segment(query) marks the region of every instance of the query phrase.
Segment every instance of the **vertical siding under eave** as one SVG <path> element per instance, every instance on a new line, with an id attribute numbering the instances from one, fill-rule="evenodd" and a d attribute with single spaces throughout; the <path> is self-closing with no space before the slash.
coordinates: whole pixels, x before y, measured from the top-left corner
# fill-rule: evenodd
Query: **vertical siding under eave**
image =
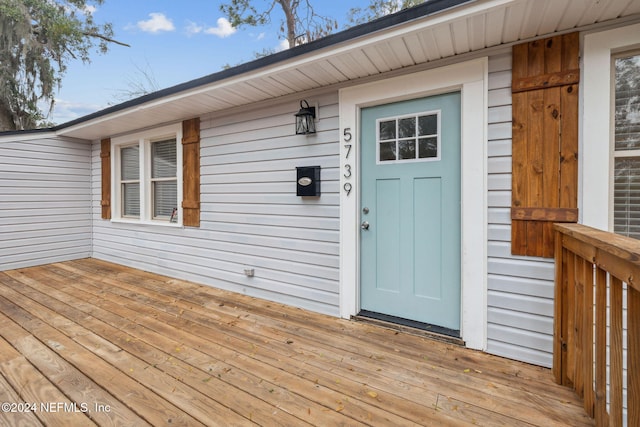
<path id="1" fill-rule="evenodd" d="M 212 114 L 201 117 L 201 224 L 199 228 L 178 228 L 109 222 L 100 218 L 100 163 L 99 142 L 93 144 L 93 179 L 94 257 L 150 271 L 333 315 L 339 315 L 339 240 L 339 187 L 338 100 L 337 91 L 308 99 L 312 103 L 319 102 L 318 134 L 310 136 L 294 135 L 294 114 L 299 108 L 297 101 L 275 103 L 264 109 L 223 116 Z M 321 165 L 322 195 L 318 198 L 296 197 L 296 166 Z M 248 268 L 254 269 L 255 277 L 247 277 L 243 271 Z"/>
<path id="2" fill-rule="evenodd" d="M 511 52 L 489 58 L 488 196 L 488 335 L 487 352 L 535 364 L 550 367 L 552 363 L 554 267 L 553 260 L 540 258 L 515 256 L 511 255 L 510 207 L 511 203 Z"/>
<path id="3" fill-rule="evenodd" d="M 0 271 L 88 257 L 91 255 L 90 166 L 91 148 L 89 142 L 56 137 L 26 138 L 15 135 L 0 137 Z"/>

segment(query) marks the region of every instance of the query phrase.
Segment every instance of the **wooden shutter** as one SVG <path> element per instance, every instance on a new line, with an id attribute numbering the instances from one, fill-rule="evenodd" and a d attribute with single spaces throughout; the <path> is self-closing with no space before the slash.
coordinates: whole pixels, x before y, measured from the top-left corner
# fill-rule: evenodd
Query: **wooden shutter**
<path id="1" fill-rule="evenodd" d="M 182 145 L 183 149 L 183 200 L 182 204 L 183 212 L 183 225 L 196 227 L 200 227 L 200 121 L 198 117 L 190 120 L 185 120 L 182 125 L 183 131 Z"/>
<path id="2" fill-rule="evenodd" d="M 512 136 L 512 254 L 520 255 L 552 257 L 554 249 L 552 222 L 577 222 L 578 217 L 577 202 L 578 108 L 579 58 L 579 33 L 572 33 L 513 46 L 512 83 L 513 129 Z"/>
<path id="3" fill-rule="evenodd" d="M 101 189 L 102 187 L 101 196 L 101 219 L 111 219 L 111 144 L 111 140 L 109 138 L 101 140 Z"/>

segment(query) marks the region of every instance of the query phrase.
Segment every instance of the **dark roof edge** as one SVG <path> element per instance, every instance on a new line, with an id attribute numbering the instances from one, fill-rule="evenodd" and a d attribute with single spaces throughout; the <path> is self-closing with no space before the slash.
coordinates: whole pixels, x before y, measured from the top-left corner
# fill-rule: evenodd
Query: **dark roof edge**
<path id="1" fill-rule="evenodd" d="M 47 130 L 56 131 L 103 116 L 133 107 L 168 96 L 243 74 L 322 49 L 401 24 L 423 17 L 433 15 L 464 4 L 479 1 L 477 0 L 427 0 L 425 3 L 388 15 L 367 23 L 361 24 L 317 40 L 264 57 L 224 70 L 139 97 L 104 109 L 61 124 Z"/>
<path id="2" fill-rule="evenodd" d="M 42 133 L 55 132 L 58 127 L 51 127 L 49 128 L 39 128 L 35 129 L 17 130 L 0 131 L 0 137 L 14 135 L 19 135 L 23 136 L 24 135 Z"/>

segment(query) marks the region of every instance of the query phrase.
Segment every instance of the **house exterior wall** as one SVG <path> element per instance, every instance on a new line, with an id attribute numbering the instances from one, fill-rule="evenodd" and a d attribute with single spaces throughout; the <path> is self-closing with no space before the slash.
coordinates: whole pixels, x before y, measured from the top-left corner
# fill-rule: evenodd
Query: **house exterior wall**
<path id="1" fill-rule="evenodd" d="M 89 142 L 40 134 L 30 135 L 23 136 L 9 135 L 0 138 L 0 271 L 74 259 L 85 258 L 91 256 L 90 175 L 90 146 Z"/>
<path id="2" fill-rule="evenodd" d="M 297 111 L 299 98 L 291 96 L 248 111 L 238 108 L 228 113 L 201 115 L 201 226 L 184 228 L 101 220 L 100 145 L 47 134 L 0 137 L 0 271 L 89 256 L 336 316 L 340 316 L 340 196 L 341 154 L 338 89 L 334 88 L 304 96 L 319 107 L 318 134 L 311 136 L 294 136 L 293 114 Z M 511 255 L 511 164 L 512 160 L 511 49 L 492 48 L 488 64 L 488 98 L 487 145 L 487 165 L 486 220 L 486 257 L 476 257 L 485 269 L 487 302 L 477 303 L 486 313 L 486 352 L 548 367 L 552 365 L 554 265 L 552 260 Z M 609 212 L 609 149 L 598 142 L 607 131 L 600 120 L 608 114 L 610 104 L 601 102 L 610 85 L 597 67 L 610 68 L 610 51 L 637 47 L 637 25 L 614 30 L 600 42 L 606 45 L 587 43 L 584 67 L 591 77 L 582 82 L 581 169 L 590 173 L 581 175 L 581 223 L 607 228 Z M 296 166 L 322 166 L 322 197 L 302 198 L 295 196 Z M 487 53 L 479 51 L 461 58 L 472 59 Z M 343 273 L 346 252 L 357 259 L 357 250 L 343 252 Z M 353 280 L 353 301 L 357 300 L 357 280 Z M 255 277 L 247 277 L 244 270 L 254 269 Z M 349 262 L 350 269 L 358 270 L 358 262 Z M 586 38 L 598 39 L 595 29 Z M 438 64 L 451 64 L 456 60 L 449 58 Z M 415 66 L 425 71 L 435 65 Z M 372 82 L 377 78 L 370 76 L 361 81 Z M 403 72 L 396 70 L 390 74 L 398 77 Z"/>
<path id="3" fill-rule="evenodd" d="M 191 280 L 225 289 L 338 316 L 339 265 L 338 228 L 339 209 L 338 192 L 338 118 L 337 91 L 308 98 L 310 104 L 319 103 L 318 133 L 312 136 L 294 135 L 294 114 L 298 109 L 298 99 L 269 104 L 268 108 L 222 116 L 201 116 L 201 226 L 197 228 L 180 228 L 111 222 L 100 219 L 100 143 L 93 143 L 93 183 L 94 257 L 183 279 Z M 322 195 L 318 198 L 303 198 L 296 196 L 296 166 L 310 166 L 321 165 Z M 255 277 L 246 277 L 243 271 L 248 268 L 254 269 Z"/>
<path id="4" fill-rule="evenodd" d="M 554 272 L 553 260 L 532 257 L 511 256 L 510 208 L 511 204 L 511 130 L 512 126 L 511 97 L 511 50 L 490 57 L 489 64 L 488 186 L 488 310 L 487 352 L 547 367 L 552 366 Z"/>
<path id="5" fill-rule="evenodd" d="M 258 110 L 201 116 L 201 227 L 181 228 L 111 222 L 100 219 L 100 143 L 94 142 L 91 150 L 86 142 L 50 136 L 19 141 L 6 137 L 0 141 L 0 269 L 10 269 L 89 256 L 189 280 L 338 316 L 339 312 L 339 111 L 337 91 L 327 91 L 308 100 L 319 105 L 318 134 L 311 136 L 293 135 L 293 114 L 297 109 L 297 100 L 283 101 Z M 489 57 L 488 100 L 488 248 L 487 352 L 544 366 L 551 366 L 553 323 L 553 262 L 545 259 L 510 255 L 511 161 L 511 50 Z M 295 195 L 295 166 L 322 165 L 322 197 L 301 199 Z M 244 269 L 255 269 L 255 277 L 246 277 Z M 91 198 L 92 211 L 86 207 Z"/>
<path id="6" fill-rule="evenodd" d="M 91 150 L 86 142 L 50 136 L 21 142 L 5 138 L 0 143 L 0 231 L 0 269 L 9 269 L 90 256 L 94 257 L 339 316 L 339 190 L 338 95 L 335 90 L 314 97 L 319 106 L 318 134 L 309 137 L 293 135 L 293 114 L 297 108 L 296 100 L 274 104 L 265 109 L 220 116 L 201 116 L 201 228 L 178 228 L 110 222 L 100 219 L 100 144 L 95 141 Z M 551 260 L 510 255 L 511 156 L 511 59 L 510 50 L 489 58 L 488 191 L 488 261 L 487 352 L 550 367 L 552 359 L 553 291 L 553 264 Z M 322 197 L 305 199 L 295 196 L 295 166 L 322 165 Z M 255 277 L 244 276 L 245 267 L 255 269 Z M 92 198 L 92 215 L 86 206 Z"/>
<path id="7" fill-rule="evenodd" d="M 159 226 L 117 223 L 100 220 L 100 148 L 97 142 L 93 144 L 93 257 L 106 260 L 334 315 L 339 315 L 339 187 L 338 92 L 327 92 L 309 101 L 319 103 L 319 132 L 312 137 L 293 135 L 293 114 L 297 108 L 296 101 L 273 104 L 267 109 L 224 115 L 206 115 L 201 117 L 201 226 L 197 228 L 172 228 Z M 507 50 L 489 58 L 488 193 L 488 262 L 487 352 L 544 366 L 552 366 L 553 306 L 553 263 L 546 259 L 511 256 L 510 249 L 511 160 L 511 53 Z M 295 195 L 295 166 L 322 165 L 322 197 L 303 199 Z M 244 268 L 254 268 L 255 277 L 244 276 Z"/>

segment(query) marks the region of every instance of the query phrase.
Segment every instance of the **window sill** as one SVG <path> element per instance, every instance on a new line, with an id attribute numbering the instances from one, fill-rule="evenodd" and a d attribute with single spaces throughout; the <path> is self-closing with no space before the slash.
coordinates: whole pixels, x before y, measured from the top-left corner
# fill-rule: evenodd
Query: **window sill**
<path id="1" fill-rule="evenodd" d="M 166 221 L 148 221 L 131 219 L 121 218 L 112 218 L 111 221 L 112 223 L 127 224 L 132 224 L 144 226 L 155 226 L 173 228 L 184 228 L 182 223 L 173 223 Z"/>

